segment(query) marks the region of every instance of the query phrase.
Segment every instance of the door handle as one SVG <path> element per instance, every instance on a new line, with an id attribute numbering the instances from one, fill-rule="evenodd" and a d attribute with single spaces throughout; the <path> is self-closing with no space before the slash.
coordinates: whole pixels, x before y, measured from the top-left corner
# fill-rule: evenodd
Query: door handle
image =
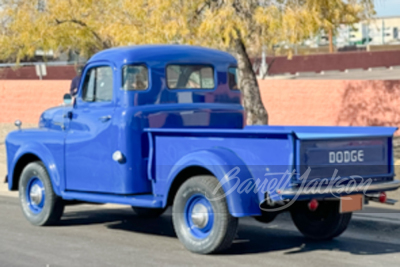
<path id="1" fill-rule="evenodd" d="M 107 116 L 103 116 L 98 119 L 102 122 L 106 122 L 110 120 L 111 119 L 111 115 L 105 115 Z"/>
<path id="2" fill-rule="evenodd" d="M 66 114 L 65 113 L 63 117 L 65 118 L 72 119 L 73 118 L 73 114 L 72 111 L 68 111 Z"/>

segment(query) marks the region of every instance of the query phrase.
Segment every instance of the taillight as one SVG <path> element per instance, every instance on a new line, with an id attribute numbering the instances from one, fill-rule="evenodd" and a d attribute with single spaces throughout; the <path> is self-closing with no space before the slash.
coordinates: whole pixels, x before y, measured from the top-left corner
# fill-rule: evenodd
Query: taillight
<path id="1" fill-rule="evenodd" d="M 384 203 L 386 203 L 387 199 L 387 194 L 384 192 L 380 192 L 379 197 L 379 202 Z"/>
<path id="2" fill-rule="evenodd" d="M 318 208 L 319 204 L 317 200 L 316 199 L 312 199 L 308 204 L 308 207 L 310 211 L 314 211 Z"/>

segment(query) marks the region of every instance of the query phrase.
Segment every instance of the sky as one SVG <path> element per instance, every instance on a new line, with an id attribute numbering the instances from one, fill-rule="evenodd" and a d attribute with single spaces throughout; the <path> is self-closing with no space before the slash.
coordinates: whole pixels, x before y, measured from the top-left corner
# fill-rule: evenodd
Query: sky
<path id="1" fill-rule="evenodd" d="M 375 8 L 378 17 L 389 16 L 400 16 L 400 0 L 375 0 Z"/>

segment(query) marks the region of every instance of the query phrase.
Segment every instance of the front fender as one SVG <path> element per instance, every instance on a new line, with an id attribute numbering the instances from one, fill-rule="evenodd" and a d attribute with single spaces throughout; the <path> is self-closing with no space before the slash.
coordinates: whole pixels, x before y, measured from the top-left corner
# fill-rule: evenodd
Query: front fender
<path id="1" fill-rule="evenodd" d="M 179 160 L 174 166 L 168 176 L 167 182 L 169 195 L 173 181 L 181 171 L 189 167 L 203 167 L 213 174 L 221 184 L 226 196 L 228 208 L 232 216 L 237 217 L 252 216 L 261 215 L 258 201 L 257 194 L 252 191 L 248 193 L 244 192 L 239 192 L 240 185 L 244 183 L 244 181 L 249 179 L 253 180 L 252 175 L 244 162 L 233 152 L 225 148 L 214 148 L 190 153 Z M 164 203 L 166 203 L 168 196 L 165 196 Z"/>
<path id="2" fill-rule="evenodd" d="M 24 155 L 28 154 L 32 154 L 39 158 L 42 161 L 46 168 L 50 177 L 53 187 L 54 192 L 59 196 L 62 194 L 60 189 L 61 183 L 61 177 L 55 161 L 49 149 L 44 145 L 34 141 L 30 141 L 32 142 L 25 143 L 20 146 L 14 155 L 9 166 L 9 189 L 13 188 L 13 179 L 11 179 L 14 175 L 15 168 L 18 162 Z"/>

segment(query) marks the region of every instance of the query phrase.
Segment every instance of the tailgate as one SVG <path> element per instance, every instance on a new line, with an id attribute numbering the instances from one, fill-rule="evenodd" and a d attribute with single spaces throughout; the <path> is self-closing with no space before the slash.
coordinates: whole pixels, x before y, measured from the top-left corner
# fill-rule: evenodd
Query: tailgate
<path id="1" fill-rule="evenodd" d="M 371 138 L 342 139 L 338 140 L 298 140 L 297 145 L 298 156 L 297 163 L 297 168 L 302 176 L 308 168 L 312 168 L 308 179 L 321 178 L 331 178 L 336 171 L 335 177 L 342 177 L 359 176 L 363 177 L 382 176 L 387 176 L 392 174 L 392 152 L 391 145 L 392 139 L 389 137 Z"/>
<path id="2" fill-rule="evenodd" d="M 303 175 L 308 168 L 312 169 L 307 179 L 321 178 L 358 177 L 375 177 L 379 178 L 393 176 L 393 162 L 392 141 L 393 133 L 398 129 L 393 127 L 295 127 L 294 132 L 297 138 L 296 145 L 296 169 L 299 170 L 298 180 Z"/>

